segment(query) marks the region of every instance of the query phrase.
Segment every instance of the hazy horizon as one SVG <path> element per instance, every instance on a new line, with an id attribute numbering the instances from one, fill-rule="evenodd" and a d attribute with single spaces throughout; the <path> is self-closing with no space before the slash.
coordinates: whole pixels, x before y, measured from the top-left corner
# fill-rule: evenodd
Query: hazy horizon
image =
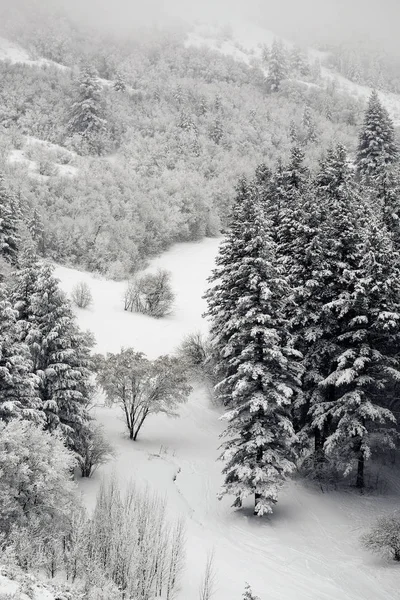
<path id="1" fill-rule="evenodd" d="M 29 6 L 30 11 L 34 5 L 40 10 L 47 7 L 62 7 L 74 18 L 80 22 L 84 21 L 96 27 L 112 31 L 128 32 L 132 29 L 146 25 L 158 25 L 196 20 L 218 22 L 225 24 L 237 19 L 244 19 L 255 22 L 274 32 L 309 44 L 356 39 L 381 43 L 386 49 L 400 54 L 400 42 L 398 38 L 397 29 L 400 18 L 400 3 L 396 0 L 318 0 L 282 0 L 278 2 L 270 0 L 204 0 L 200 3 L 192 0 L 147 0 L 145 4 L 135 0 L 0 0 L 0 5 L 13 10 L 20 5 Z"/>

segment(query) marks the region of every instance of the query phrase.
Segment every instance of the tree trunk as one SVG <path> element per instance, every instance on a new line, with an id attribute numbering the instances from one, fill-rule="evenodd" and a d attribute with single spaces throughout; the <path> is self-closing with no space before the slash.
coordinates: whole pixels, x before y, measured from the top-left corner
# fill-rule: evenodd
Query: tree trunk
<path id="1" fill-rule="evenodd" d="M 364 479 L 364 473 L 365 459 L 363 450 L 360 447 L 358 458 L 357 472 L 356 487 L 361 490 L 364 489 L 365 482 Z"/>
<path id="2" fill-rule="evenodd" d="M 258 502 L 261 497 L 261 494 L 260 494 L 256 492 L 255 495 L 255 500 L 254 511 L 254 515 L 257 516 L 256 507 L 256 506 Z"/>

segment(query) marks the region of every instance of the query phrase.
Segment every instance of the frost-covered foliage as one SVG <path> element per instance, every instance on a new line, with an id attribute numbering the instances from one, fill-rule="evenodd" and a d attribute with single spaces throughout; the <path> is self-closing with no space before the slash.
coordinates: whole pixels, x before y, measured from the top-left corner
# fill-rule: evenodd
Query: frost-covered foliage
<path id="1" fill-rule="evenodd" d="M 136 440 L 139 433 L 145 421 L 151 414 L 164 413 L 169 416 L 178 416 L 177 410 L 180 404 L 186 401 L 191 390 L 181 361 L 174 357 L 162 356 L 153 361 L 149 361 L 142 353 L 136 352 L 132 349 L 126 349 L 117 354 L 108 354 L 103 358 L 99 357 L 98 366 L 98 381 L 106 393 L 109 402 L 118 404 L 123 411 L 131 440 Z"/>
<path id="2" fill-rule="evenodd" d="M 53 529 L 53 523 L 61 523 L 67 516 L 77 498 L 74 484 L 71 480 L 71 473 L 75 459 L 72 453 L 65 448 L 61 438 L 44 431 L 30 421 L 14 420 L 7 424 L 0 422 L 0 503 L 2 508 L 0 512 L 0 531 L 8 536 L 14 536 L 14 542 L 20 530 L 27 530 L 39 537 L 47 531 Z"/>
<path id="3" fill-rule="evenodd" d="M 135 277 L 135 279 L 129 282 L 124 296 L 124 309 L 133 312 L 139 312 L 157 318 L 161 318 L 166 316 L 171 313 L 175 296 L 172 290 L 170 281 L 171 275 L 168 271 L 160 269 L 155 273 L 146 273 Z"/>
<path id="4" fill-rule="evenodd" d="M 364 547 L 376 553 L 383 555 L 388 555 L 396 561 L 400 561 L 400 515 L 398 513 L 391 515 L 383 516 L 379 518 L 369 532 L 368 532 L 362 536 L 361 540 Z"/>
<path id="5" fill-rule="evenodd" d="M 282 310 L 287 288 L 282 271 L 277 262 L 275 247 L 268 232 L 269 224 L 255 196 L 255 188 L 242 181 L 232 215 L 232 226 L 217 258 L 217 267 L 211 280 L 214 284 L 207 294 L 213 346 L 220 355 L 221 370 L 226 376 L 217 384 L 216 389 L 230 409 L 224 417 L 230 422 L 224 435 L 229 439 L 223 444 L 222 460 L 226 462 L 223 470 L 225 481 L 222 494 L 235 495 L 234 506 L 240 507 L 247 496 L 255 494 L 255 514 L 261 516 L 272 511 L 280 488 L 294 468 L 296 438 L 290 417 L 292 399 L 300 383 L 297 362 L 300 356 L 289 347 Z"/>

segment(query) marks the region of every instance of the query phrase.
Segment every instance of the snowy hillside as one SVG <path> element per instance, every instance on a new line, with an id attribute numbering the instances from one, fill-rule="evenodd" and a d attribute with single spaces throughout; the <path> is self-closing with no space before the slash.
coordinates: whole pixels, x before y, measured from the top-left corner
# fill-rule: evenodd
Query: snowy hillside
<path id="1" fill-rule="evenodd" d="M 82 480 L 80 484 L 88 506 L 93 508 L 95 495 L 104 474 L 116 474 L 122 487 L 132 480 L 141 485 L 147 484 L 166 498 L 171 513 L 185 515 L 187 522 L 187 565 L 179 600 L 196 600 L 207 554 L 214 547 L 218 576 L 215 600 L 239 600 L 247 580 L 262 600 L 394 600 L 398 598 L 399 574 L 396 566 L 372 557 L 360 548 L 359 539 L 364 527 L 379 514 L 391 509 L 396 503 L 395 498 L 370 495 L 361 496 L 348 492 L 323 493 L 294 481 L 286 487 L 273 518 L 259 520 L 253 517 L 250 507 L 237 511 L 231 510 L 229 499 L 219 502 L 216 497 L 221 482 L 220 465 L 216 461 L 222 424 L 218 419 L 221 411 L 214 407 L 205 388 L 197 383 L 187 405 L 182 408 L 180 419 L 169 419 L 164 416 L 152 416 L 137 443 L 128 440 L 118 409 L 98 407 L 96 414 L 117 450 L 116 460 L 100 469 L 91 480 Z M 122 346 L 132 346 L 152 357 L 173 351 L 186 333 L 206 328 L 201 316 L 205 306 L 201 297 L 216 254 L 219 240 L 207 239 L 202 242 L 175 246 L 151 264 L 150 269 L 161 267 L 171 270 L 173 288 L 177 295 L 173 314 L 166 319 L 159 320 L 124 312 L 122 300 L 124 285 L 60 266 L 55 272 L 67 294 L 77 282 L 88 281 L 95 302 L 89 310 L 77 310 L 80 325 L 93 331 L 97 340 L 97 351 L 117 351 Z"/>
<path id="2" fill-rule="evenodd" d="M 32 59 L 27 51 L 20 46 L 4 38 L 0 37 L 0 60 L 5 60 L 14 63 L 20 63 L 32 66 L 42 67 L 47 66 L 52 66 L 64 70 L 69 70 L 65 66 L 50 60 L 42 58 Z"/>
<path id="3" fill-rule="evenodd" d="M 270 31 L 248 22 L 237 23 L 233 22 L 227 29 L 219 26 L 200 25 L 187 35 L 186 46 L 200 47 L 205 46 L 212 50 L 231 57 L 235 60 L 251 65 L 252 60 L 261 58 L 263 45 L 271 45 L 274 39 L 279 37 Z M 366 100 L 371 93 L 372 89 L 366 86 L 357 84 L 322 66 L 321 73 L 324 81 L 334 81 L 338 89 L 349 95 Z M 383 104 L 389 112 L 396 126 L 400 126 L 400 98 L 397 94 L 380 92 L 380 98 Z M 325 54 L 309 47 L 308 52 L 309 60 L 322 59 Z M 293 42 L 283 40 L 286 46 L 291 47 Z"/>

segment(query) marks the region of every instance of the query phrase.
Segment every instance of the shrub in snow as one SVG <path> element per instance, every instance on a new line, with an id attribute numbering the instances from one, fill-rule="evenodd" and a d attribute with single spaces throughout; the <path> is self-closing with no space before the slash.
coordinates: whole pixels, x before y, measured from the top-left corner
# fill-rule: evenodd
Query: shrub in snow
<path id="1" fill-rule="evenodd" d="M 94 559 L 100 567 L 103 574 L 124 592 L 124 597 L 148 599 L 160 597 L 170 600 L 175 597 L 184 563 L 185 529 L 181 519 L 171 526 L 167 518 L 164 501 L 148 492 L 143 493 L 130 486 L 123 496 L 113 480 L 101 486 L 91 524 L 88 543 L 88 556 L 89 562 Z M 109 600 L 107 596 L 97 595 L 92 600 Z M 93 574 L 93 583 L 100 585 Z M 92 578 L 89 573 L 90 583 Z"/>
<path id="2" fill-rule="evenodd" d="M 82 477 L 91 477 L 97 468 L 111 459 L 115 455 L 113 447 L 107 439 L 104 432 L 104 428 L 100 425 L 92 422 L 87 429 L 86 435 L 82 436 L 81 442 L 79 448 L 79 455 L 78 460 L 81 471 Z"/>
<path id="3" fill-rule="evenodd" d="M 89 307 L 93 303 L 93 299 L 89 285 L 84 281 L 76 284 L 73 289 L 71 295 L 72 300 L 75 305 L 80 308 L 85 309 Z"/>
<path id="4" fill-rule="evenodd" d="M 163 412 L 169 416 L 177 416 L 177 409 L 181 403 L 185 402 L 191 390 L 189 385 L 181 362 L 177 358 L 162 356 L 151 362 L 142 353 L 138 353 L 131 349 L 126 349 L 117 354 L 108 354 L 104 359 L 97 359 L 98 381 L 103 388 L 110 402 L 119 404 L 123 411 L 131 439 L 136 440 L 140 430 L 149 415 Z"/>
<path id="5" fill-rule="evenodd" d="M 58 169 L 56 165 L 49 160 L 47 159 L 43 159 L 38 162 L 38 171 L 40 175 L 47 176 L 52 176 L 57 175 L 58 171 Z"/>
<path id="6" fill-rule="evenodd" d="M 160 318 L 170 314 L 175 296 L 171 288 L 170 279 L 171 277 L 170 272 L 160 269 L 152 275 L 151 273 L 138 276 L 129 283 L 124 298 L 124 309 L 133 312 L 139 312 L 153 317 Z"/>
<path id="7" fill-rule="evenodd" d="M 400 513 L 396 513 L 394 514 L 380 517 L 369 531 L 362 536 L 361 540 L 364 547 L 376 553 L 390 556 L 396 561 L 400 561 Z"/>

